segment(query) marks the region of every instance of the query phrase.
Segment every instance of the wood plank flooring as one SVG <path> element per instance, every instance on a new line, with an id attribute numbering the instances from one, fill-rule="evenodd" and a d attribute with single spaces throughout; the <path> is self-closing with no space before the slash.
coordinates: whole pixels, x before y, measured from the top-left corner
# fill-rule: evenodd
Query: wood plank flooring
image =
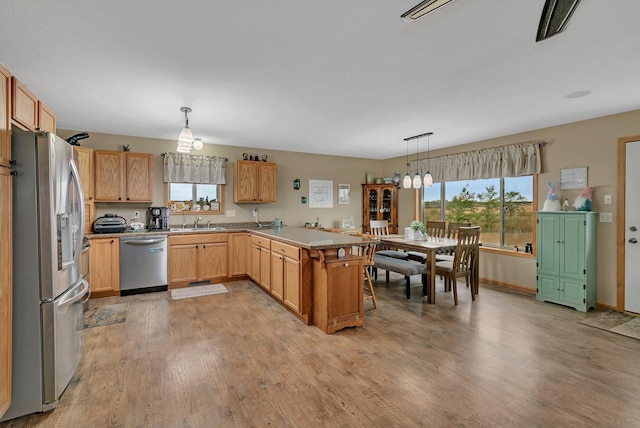
<path id="1" fill-rule="evenodd" d="M 412 300 L 406 301 L 403 277 L 393 275 L 391 283 L 375 282 L 379 308 L 374 310 L 370 301 L 365 301 L 365 327 L 344 329 L 330 336 L 302 323 L 253 284 L 247 281 L 226 282 L 229 293 L 171 301 L 167 292 L 91 300 L 91 305 L 129 302 L 126 323 L 84 330 L 84 352 L 80 367 L 57 408 L 48 413 L 25 416 L 0 425 L 20 427 L 248 427 L 252 426 L 313 427 L 505 426 L 636 427 L 640 424 L 640 341 L 578 324 L 586 315 L 569 308 L 535 301 L 534 297 L 483 284 L 473 304 L 464 283 L 460 286 L 458 307 L 439 281 L 436 306 L 421 302 L 419 276 L 412 288 Z"/>

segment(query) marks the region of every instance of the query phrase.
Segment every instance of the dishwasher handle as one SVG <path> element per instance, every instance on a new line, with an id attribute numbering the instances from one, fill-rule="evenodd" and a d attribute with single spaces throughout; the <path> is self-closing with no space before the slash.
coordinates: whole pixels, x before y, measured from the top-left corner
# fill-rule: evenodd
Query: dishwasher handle
<path id="1" fill-rule="evenodd" d="M 125 244 L 134 245 L 146 245 L 159 243 L 163 242 L 167 239 L 165 238 L 155 238 L 150 239 L 141 239 L 125 240 L 121 240 L 121 243 Z"/>

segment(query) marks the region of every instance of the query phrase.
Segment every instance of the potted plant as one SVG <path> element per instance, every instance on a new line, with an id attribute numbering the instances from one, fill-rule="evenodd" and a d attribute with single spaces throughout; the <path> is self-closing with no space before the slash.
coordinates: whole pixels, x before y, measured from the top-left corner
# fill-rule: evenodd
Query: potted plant
<path id="1" fill-rule="evenodd" d="M 422 238 L 425 234 L 426 233 L 426 229 L 425 224 L 417 220 L 415 220 L 410 223 L 410 227 L 413 231 L 413 237 L 414 239 L 418 239 Z"/>

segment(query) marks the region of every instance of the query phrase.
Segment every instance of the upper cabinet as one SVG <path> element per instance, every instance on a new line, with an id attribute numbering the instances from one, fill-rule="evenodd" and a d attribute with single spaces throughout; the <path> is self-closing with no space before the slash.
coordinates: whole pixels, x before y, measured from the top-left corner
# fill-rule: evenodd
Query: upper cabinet
<path id="1" fill-rule="evenodd" d="M 152 202 L 153 197 L 152 166 L 153 154 L 94 150 L 94 197 L 96 202 Z"/>
<path id="2" fill-rule="evenodd" d="M 36 128 L 54 133 L 56 132 L 55 117 L 52 111 L 43 103 L 22 83 L 13 76 L 11 79 L 11 117 L 15 124 L 24 129 L 34 131 Z"/>
<path id="3" fill-rule="evenodd" d="M 236 160 L 234 164 L 234 203 L 267 203 L 276 201 L 276 188 L 277 182 L 276 178 L 277 166 L 275 163 L 267 162 Z"/>

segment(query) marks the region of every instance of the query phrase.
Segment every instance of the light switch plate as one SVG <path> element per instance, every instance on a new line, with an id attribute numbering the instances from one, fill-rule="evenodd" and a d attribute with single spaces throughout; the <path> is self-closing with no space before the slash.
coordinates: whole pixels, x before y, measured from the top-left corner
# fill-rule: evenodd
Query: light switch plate
<path id="1" fill-rule="evenodd" d="M 599 214 L 599 221 L 601 222 L 612 223 L 612 213 L 602 212 L 600 213 Z"/>
<path id="2" fill-rule="evenodd" d="M 228 217 L 235 217 L 236 215 L 236 211 L 234 210 L 226 210 L 225 214 L 227 218 Z"/>
<path id="3" fill-rule="evenodd" d="M 604 204 L 612 204 L 612 195 L 608 194 L 604 195 Z"/>

